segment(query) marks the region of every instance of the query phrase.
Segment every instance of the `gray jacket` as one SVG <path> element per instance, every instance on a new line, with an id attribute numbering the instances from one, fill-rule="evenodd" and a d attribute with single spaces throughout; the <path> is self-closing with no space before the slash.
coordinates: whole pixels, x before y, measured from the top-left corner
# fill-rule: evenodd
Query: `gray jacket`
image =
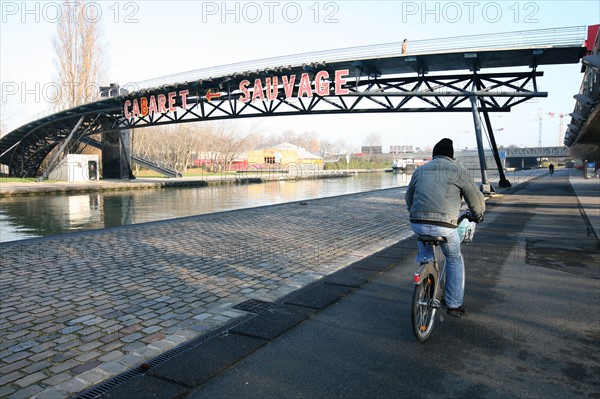
<path id="1" fill-rule="evenodd" d="M 465 199 L 470 210 L 475 217 L 483 214 L 485 210 L 485 203 L 483 195 L 473 182 L 465 168 L 457 162 L 445 156 L 435 156 L 432 160 L 417 168 L 412 176 L 411 180 L 405 195 L 405 199 L 410 212 L 410 221 L 414 223 L 422 223 L 453 227 L 457 227 L 457 218 L 461 208 L 463 198 Z"/>

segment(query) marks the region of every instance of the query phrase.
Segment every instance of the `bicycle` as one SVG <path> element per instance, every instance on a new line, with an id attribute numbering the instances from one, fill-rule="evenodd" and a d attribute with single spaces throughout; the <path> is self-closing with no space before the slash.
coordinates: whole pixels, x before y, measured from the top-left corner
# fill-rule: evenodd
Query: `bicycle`
<path id="1" fill-rule="evenodd" d="M 426 245 L 433 245 L 433 261 L 422 263 L 417 271 L 413 274 L 413 282 L 415 285 L 413 294 L 411 316 L 413 331 L 416 338 L 421 342 L 425 342 L 432 333 L 437 311 L 444 305 L 445 273 L 445 262 L 439 267 L 437 256 L 437 250 L 440 244 L 447 241 L 445 237 L 427 236 L 419 235 L 417 238 Z M 471 241 L 474 233 L 474 224 L 470 223 L 468 227 L 462 227 L 468 229 L 463 236 L 461 242 Z M 458 219 L 459 229 L 463 220 L 467 220 L 474 223 L 475 221 L 469 211 L 462 211 Z M 440 321 L 443 321 L 443 316 L 440 316 Z"/>

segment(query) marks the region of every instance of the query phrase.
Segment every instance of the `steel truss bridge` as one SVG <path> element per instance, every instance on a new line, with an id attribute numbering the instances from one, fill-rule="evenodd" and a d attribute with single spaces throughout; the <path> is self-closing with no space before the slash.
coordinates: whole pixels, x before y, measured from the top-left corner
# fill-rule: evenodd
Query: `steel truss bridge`
<path id="1" fill-rule="evenodd" d="M 506 158 L 515 157 L 532 157 L 539 158 L 543 157 L 548 158 L 555 158 L 568 157 L 568 149 L 565 147 L 533 147 L 529 148 L 510 148 L 506 150 Z"/>
<path id="2" fill-rule="evenodd" d="M 122 133 L 130 129 L 170 124 L 225 119 L 296 115 L 397 112 L 472 112 L 479 152 L 484 192 L 489 192 L 482 135 L 486 130 L 500 173 L 500 186 L 510 186 L 503 173 L 489 116 L 490 112 L 508 112 L 515 106 L 533 98 L 546 97 L 548 93 L 538 89 L 538 78 L 544 75 L 538 68 L 543 65 L 578 63 L 585 53 L 586 26 L 450 38 L 412 42 L 408 54 L 401 54 L 401 42 L 280 57 L 188 72 L 139 83 L 134 91 L 125 93 L 115 86 L 113 96 L 49 115 L 26 124 L 0 138 L 0 163 L 8 165 L 12 176 L 37 176 L 42 162 L 56 146 L 61 154 L 80 141 L 98 147 L 106 147 L 107 138 L 123 147 Z M 483 69 L 525 67 L 519 71 L 483 73 Z M 91 140 L 89 136 L 103 133 L 103 142 Z M 135 162 L 144 162 L 151 168 L 153 162 L 134 157 Z M 272 91 L 257 92 L 270 82 Z M 126 151 L 117 151 L 119 157 L 130 159 Z M 326 76 L 325 80 L 316 81 L 320 77 Z"/>
<path id="3" fill-rule="evenodd" d="M 564 158 L 569 157 L 569 152 L 567 147 L 559 147 L 524 147 L 500 149 L 498 150 L 507 158 L 519 158 L 523 157 L 540 158 Z M 405 153 L 395 154 L 397 158 L 405 159 L 408 158 L 420 158 L 424 159 L 431 156 L 431 153 L 419 152 L 407 152 Z M 478 151 L 474 150 L 459 150 L 455 152 L 456 158 L 463 157 L 478 157 Z M 493 156 L 492 150 L 484 150 L 486 157 Z"/>

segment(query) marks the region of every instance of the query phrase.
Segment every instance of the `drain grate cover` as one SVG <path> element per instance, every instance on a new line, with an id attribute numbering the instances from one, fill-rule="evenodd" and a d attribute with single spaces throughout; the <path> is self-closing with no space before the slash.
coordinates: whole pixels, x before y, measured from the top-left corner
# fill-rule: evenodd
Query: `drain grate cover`
<path id="1" fill-rule="evenodd" d="M 252 313 L 259 314 L 264 312 L 277 306 L 272 303 L 254 299 L 251 299 L 232 307 L 235 309 L 240 310 Z"/>

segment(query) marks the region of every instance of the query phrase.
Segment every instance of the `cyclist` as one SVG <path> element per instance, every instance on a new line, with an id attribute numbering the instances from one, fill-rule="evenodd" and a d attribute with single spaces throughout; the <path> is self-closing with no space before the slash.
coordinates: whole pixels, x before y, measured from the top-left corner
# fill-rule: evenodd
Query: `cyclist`
<path id="1" fill-rule="evenodd" d="M 482 222 L 485 209 L 485 204 L 483 195 L 469 176 L 467 170 L 453 159 L 454 153 L 452 140 L 444 138 L 433 147 L 433 159 L 415 170 L 405 195 L 405 199 L 410 213 L 410 225 L 415 234 L 447 237 L 447 242 L 440 244 L 446 259 L 446 273 L 445 298 L 448 316 L 460 317 L 466 312 L 463 304 L 464 290 L 464 267 L 460 244 L 460 239 L 456 229 L 458 216 L 464 198 L 476 223 Z M 419 242 L 417 262 L 423 263 L 433 260 L 432 248 Z"/>
<path id="2" fill-rule="evenodd" d="M 554 167 L 553 163 L 550 163 L 549 167 L 549 171 L 550 175 L 553 175 L 555 167 Z"/>

